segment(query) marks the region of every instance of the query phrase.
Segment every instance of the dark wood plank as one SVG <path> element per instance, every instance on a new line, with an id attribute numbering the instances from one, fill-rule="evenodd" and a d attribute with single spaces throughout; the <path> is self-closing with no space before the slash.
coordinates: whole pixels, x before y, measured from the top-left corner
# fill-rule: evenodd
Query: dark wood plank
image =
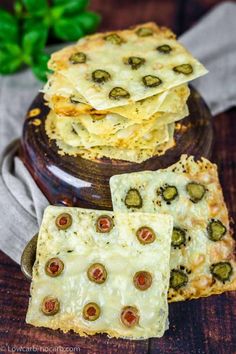
<path id="1" fill-rule="evenodd" d="M 202 299 L 170 304 L 170 328 L 161 340 L 153 339 L 150 340 L 150 353 L 154 354 L 193 354 L 197 353 L 202 354 L 210 354 L 214 353 L 221 354 L 231 354 L 236 352 L 236 308 L 234 305 L 236 301 L 236 292 L 229 292 L 224 294 Z M 236 190 L 235 186 L 236 174 L 236 145 L 235 141 L 236 129 L 236 108 L 227 113 L 222 114 L 214 118 L 215 139 L 212 160 L 217 163 L 226 203 L 229 209 L 230 216 L 236 221 Z M 234 224 L 234 232 L 236 228 Z"/>
<path id="2" fill-rule="evenodd" d="M 28 305 L 29 291 L 29 284 L 25 279 L 20 270 L 20 267 L 8 257 L 4 253 L 0 252 L 0 342 L 0 353 L 7 353 L 8 347 L 10 352 L 20 352 L 21 347 L 31 350 L 30 353 L 41 353 L 46 352 L 53 353 L 57 350 L 57 353 L 63 353 L 67 352 L 71 353 L 94 354 L 103 353 L 101 354 L 124 353 L 134 354 L 137 353 L 147 353 L 148 349 L 148 341 L 135 341 L 110 339 L 105 335 L 98 335 L 91 337 L 80 337 L 73 333 L 65 334 L 59 331 L 55 331 L 48 329 L 40 328 L 36 328 L 25 323 L 25 317 Z M 20 348 L 15 350 L 13 348 Z"/>

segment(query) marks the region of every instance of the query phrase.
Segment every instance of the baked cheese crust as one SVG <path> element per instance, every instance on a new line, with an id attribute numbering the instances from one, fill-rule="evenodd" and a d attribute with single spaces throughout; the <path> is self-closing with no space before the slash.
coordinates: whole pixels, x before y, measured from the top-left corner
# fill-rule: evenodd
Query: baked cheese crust
<path id="1" fill-rule="evenodd" d="M 145 143 L 142 138 L 136 143 L 136 147 L 131 148 L 130 146 L 125 148 L 115 146 L 101 145 L 96 146 L 88 148 L 80 147 L 76 146 L 72 146 L 73 142 L 76 144 L 78 138 L 76 132 L 72 133 L 73 135 L 73 140 L 69 140 L 65 139 L 69 142 L 68 143 L 63 139 L 58 130 L 56 123 L 55 115 L 51 112 L 47 117 L 45 124 L 45 129 L 49 139 L 54 140 L 58 148 L 58 153 L 61 155 L 80 156 L 86 159 L 93 160 L 104 158 L 108 158 L 112 159 L 129 161 L 139 163 L 144 161 L 154 156 L 158 156 L 162 155 L 169 149 L 175 146 L 174 134 L 175 124 L 168 124 L 168 141 L 158 144 L 156 140 L 155 147 L 148 147 L 147 143 L 145 148 L 141 148 Z M 159 134 L 160 137 L 160 131 L 153 131 L 149 138 L 151 140 L 155 139 Z M 74 142 L 74 138 L 76 139 Z"/>
<path id="2" fill-rule="evenodd" d="M 172 236 L 172 242 L 170 262 L 171 278 L 168 298 L 170 302 L 197 298 L 221 293 L 230 290 L 236 290 L 236 277 L 235 244 L 229 224 L 229 218 L 218 176 L 216 165 L 203 158 L 196 162 L 192 156 L 182 155 L 180 161 L 166 169 L 153 172 L 149 171 L 112 176 L 110 183 L 114 211 L 133 212 L 137 211 L 148 212 L 159 212 L 172 215 L 174 219 L 174 227 L 176 231 Z M 142 198 L 142 207 L 126 205 L 126 197 L 130 189 L 136 189 Z"/>
<path id="3" fill-rule="evenodd" d="M 169 260 L 171 235 L 173 224 L 172 217 L 165 215 L 147 214 L 139 213 L 135 215 L 83 209 L 50 206 L 45 211 L 39 234 L 36 259 L 33 269 L 33 278 L 31 286 L 31 295 L 26 320 L 29 324 L 67 331 L 73 330 L 82 336 L 91 335 L 98 333 L 106 333 L 110 336 L 137 339 L 162 336 L 166 328 L 168 313 L 167 296 L 169 277 Z M 121 320 L 122 309 L 128 306 L 136 308 L 138 315 L 138 322 L 132 327 L 127 327 Z M 139 242 L 135 232 L 144 226 L 150 227 L 155 235 L 153 242 L 145 245 Z M 148 273 L 150 278 L 146 290 L 141 290 L 134 285 L 134 277 L 139 271 Z M 88 270 L 94 265 L 106 270 L 104 277 L 100 283 L 95 282 Z M 100 309 L 97 318 L 89 319 L 84 316 L 85 309 L 88 304 L 93 304 Z M 110 219 L 108 231 L 101 232 L 101 228 L 107 227 L 106 221 Z M 106 220 L 98 224 L 98 220 L 104 219 L 104 215 Z M 60 268 L 56 267 L 56 262 L 60 264 Z"/>

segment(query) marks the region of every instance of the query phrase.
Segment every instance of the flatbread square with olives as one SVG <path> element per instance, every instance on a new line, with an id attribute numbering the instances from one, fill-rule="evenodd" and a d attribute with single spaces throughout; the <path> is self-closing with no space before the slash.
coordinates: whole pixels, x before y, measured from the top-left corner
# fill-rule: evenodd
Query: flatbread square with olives
<path id="1" fill-rule="evenodd" d="M 72 83 L 63 76 L 58 73 L 54 73 L 49 79 L 45 86 L 43 91 L 45 100 L 48 101 L 49 106 L 56 114 L 68 116 L 74 116 L 80 119 L 81 115 L 87 114 L 106 115 L 110 113 L 114 113 L 138 123 L 148 119 L 154 114 L 159 111 L 164 112 L 179 113 L 177 112 L 182 111 L 190 92 L 187 84 L 184 84 L 145 99 L 131 104 L 119 107 L 114 107 L 108 110 L 96 110 L 91 106 L 88 103 L 82 95 L 74 89 Z"/>
<path id="2" fill-rule="evenodd" d="M 185 83 L 207 73 L 207 71 L 202 64 L 198 61 L 175 39 L 175 35 L 168 29 L 163 27 L 159 27 L 153 23 L 147 23 L 128 30 L 106 33 L 102 33 L 87 37 L 80 40 L 74 45 L 65 48 L 53 54 L 49 63 L 49 68 L 63 75 L 70 81 L 78 92 L 83 95 L 86 100 L 90 105 L 98 110 L 103 110 L 130 104 L 158 94 L 177 86 Z"/>
<path id="3" fill-rule="evenodd" d="M 26 321 L 35 326 L 41 326 L 66 331 L 73 330 L 82 336 L 100 333 L 106 333 L 110 336 L 137 339 L 162 336 L 167 326 L 168 309 L 167 298 L 170 271 L 169 266 L 170 246 L 173 223 L 172 217 L 167 215 L 160 215 L 157 219 L 156 214 L 138 213 L 134 216 L 125 214 L 76 208 L 57 207 L 49 206 L 45 212 L 39 234 L 37 249 L 36 261 L 33 270 L 33 278 L 31 286 L 31 297 L 27 314 Z"/>
<path id="4" fill-rule="evenodd" d="M 143 212 L 159 212 L 172 215 L 174 219 L 174 226 L 172 236 L 170 264 L 171 272 L 168 298 L 170 302 L 196 298 L 224 292 L 230 290 L 236 290 L 236 276 L 235 243 L 230 229 L 228 213 L 219 181 L 216 165 L 203 158 L 196 162 L 192 156 L 182 155 L 180 161 L 165 169 L 152 172 L 150 171 L 113 176 L 110 181 L 113 205 L 114 211 Z"/>

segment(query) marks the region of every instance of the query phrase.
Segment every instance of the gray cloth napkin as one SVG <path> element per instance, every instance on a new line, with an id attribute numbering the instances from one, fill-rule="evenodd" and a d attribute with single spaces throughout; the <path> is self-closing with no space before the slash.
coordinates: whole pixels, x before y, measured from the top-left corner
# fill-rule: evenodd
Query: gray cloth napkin
<path id="1" fill-rule="evenodd" d="M 1 215 L 0 238 L 0 248 L 14 260 L 19 263 L 22 251 L 26 243 L 38 230 L 41 221 L 44 208 L 48 205 L 48 202 L 37 186 L 29 173 L 19 158 L 15 156 L 20 141 L 15 140 L 4 150 L 5 145 L 21 135 L 22 128 L 25 112 L 41 86 L 28 70 L 11 76 L 0 77 L 0 153 L 1 157 L 0 172 L 0 211 Z M 202 95 L 208 104 L 213 115 L 214 115 L 236 105 L 236 92 L 235 88 L 236 76 L 236 4 L 232 2 L 226 2 L 214 8 L 210 13 L 203 17 L 199 23 L 183 35 L 180 39 L 185 46 L 210 70 L 208 75 L 194 81 L 194 85 Z"/>

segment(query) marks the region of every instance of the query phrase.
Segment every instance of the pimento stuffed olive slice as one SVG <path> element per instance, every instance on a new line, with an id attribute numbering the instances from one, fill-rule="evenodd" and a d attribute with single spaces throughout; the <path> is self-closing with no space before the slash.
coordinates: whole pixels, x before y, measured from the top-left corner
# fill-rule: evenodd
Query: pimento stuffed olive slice
<path id="1" fill-rule="evenodd" d="M 60 275 L 62 272 L 64 268 L 64 264 L 63 261 L 58 258 L 52 258 L 48 260 L 45 266 L 45 270 L 46 274 L 52 277 L 56 277 Z"/>
<path id="2" fill-rule="evenodd" d="M 210 268 L 211 273 L 213 276 L 213 277 L 222 282 L 228 281 L 233 272 L 233 270 L 232 265 L 228 262 L 220 262 L 218 263 L 212 264 Z"/>
<path id="3" fill-rule="evenodd" d="M 100 315 L 101 311 L 99 305 L 93 302 L 86 304 L 83 309 L 83 318 L 88 321 L 94 321 L 98 319 Z"/>
<path id="4" fill-rule="evenodd" d="M 151 287 L 152 281 L 152 276 L 149 272 L 145 271 L 138 271 L 140 272 L 136 272 L 133 278 L 133 282 L 135 287 L 139 290 L 143 290 L 142 291 L 146 290 Z"/>
<path id="5" fill-rule="evenodd" d="M 57 229 L 65 230 L 69 228 L 72 224 L 72 218 L 70 214 L 68 213 L 63 213 L 59 215 L 58 215 L 55 222 L 57 227 L 59 228 Z"/>
<path id="6" fill-rule="evenodd" d="M 44 298 L 41 305 L 41 310 L 45 315 L 50 316 L 54 315 L 59 312 L 60 308 L 60 304 L 59 300 L 56 297 L 48 296 Z"/>
<path id="7" fill-rule="evenodd" d="M 150 227 L 146 226 L 143 226 L 139 228 L 136 233 L 136 236 L 140 243 L 144 245 L 147 244 L 153 243 L 155 241 L 156 237 L 155 233 Z"/>
<path id="8" fill-rule="evenodd" d="M 100 216 L 99 216 L 96 222 L 96 231 L 102 233 L 106 233 L 110 232 L 114 225 L 113 220 L 110 216 L 106 215 L 102 215 Z"/>
<path id="9" fill-rule="evenodd" d="M 139 321 L 139 313 L 137 308 L 133 306 L 127 306 L 122 309 L 122 310 L 120 318 L 121 318 L 121 321 L 125 326 L 130 328 L 133 327 L 137 325 Z"/>
<path id="10" fill-rule="evenodd" d="M 182 271 L 177 269 L 173 269 L 171 270 L 170 279 L 170 288 L 177 290 L 182 287 L 186 285 L 188 281 L 188 276 Z"/>
<path id="11" fill-rule="evenodd" d="M 90 281 L 94 282 L 98 284 L 100 284 L 104 283 L 107 277 L 107 272 L 105 266 L 104 266 L 100 263 L 94 263 L 89 267 L 87 271 L 87 275 Z"/>
<path id="12" fill-rule="evenodd" d="M 224 226 L 220 220 L 218 220 L 212 219 L 209 223 L 207 227 L 207 230 L 208 236 L 211 241 L 220 241 L 225 234 L 226 234 L 227 230 L 225 226 Z"/>
<path id="13" fill-rule="evenodd" d="M 194 203 L 198 203 L 204 196 L 206 192 L 206 189 L 204 185 L 195 182 L 191 182 L 187 184 L 186 189 L 190 197 L 190 200 Z"/>

